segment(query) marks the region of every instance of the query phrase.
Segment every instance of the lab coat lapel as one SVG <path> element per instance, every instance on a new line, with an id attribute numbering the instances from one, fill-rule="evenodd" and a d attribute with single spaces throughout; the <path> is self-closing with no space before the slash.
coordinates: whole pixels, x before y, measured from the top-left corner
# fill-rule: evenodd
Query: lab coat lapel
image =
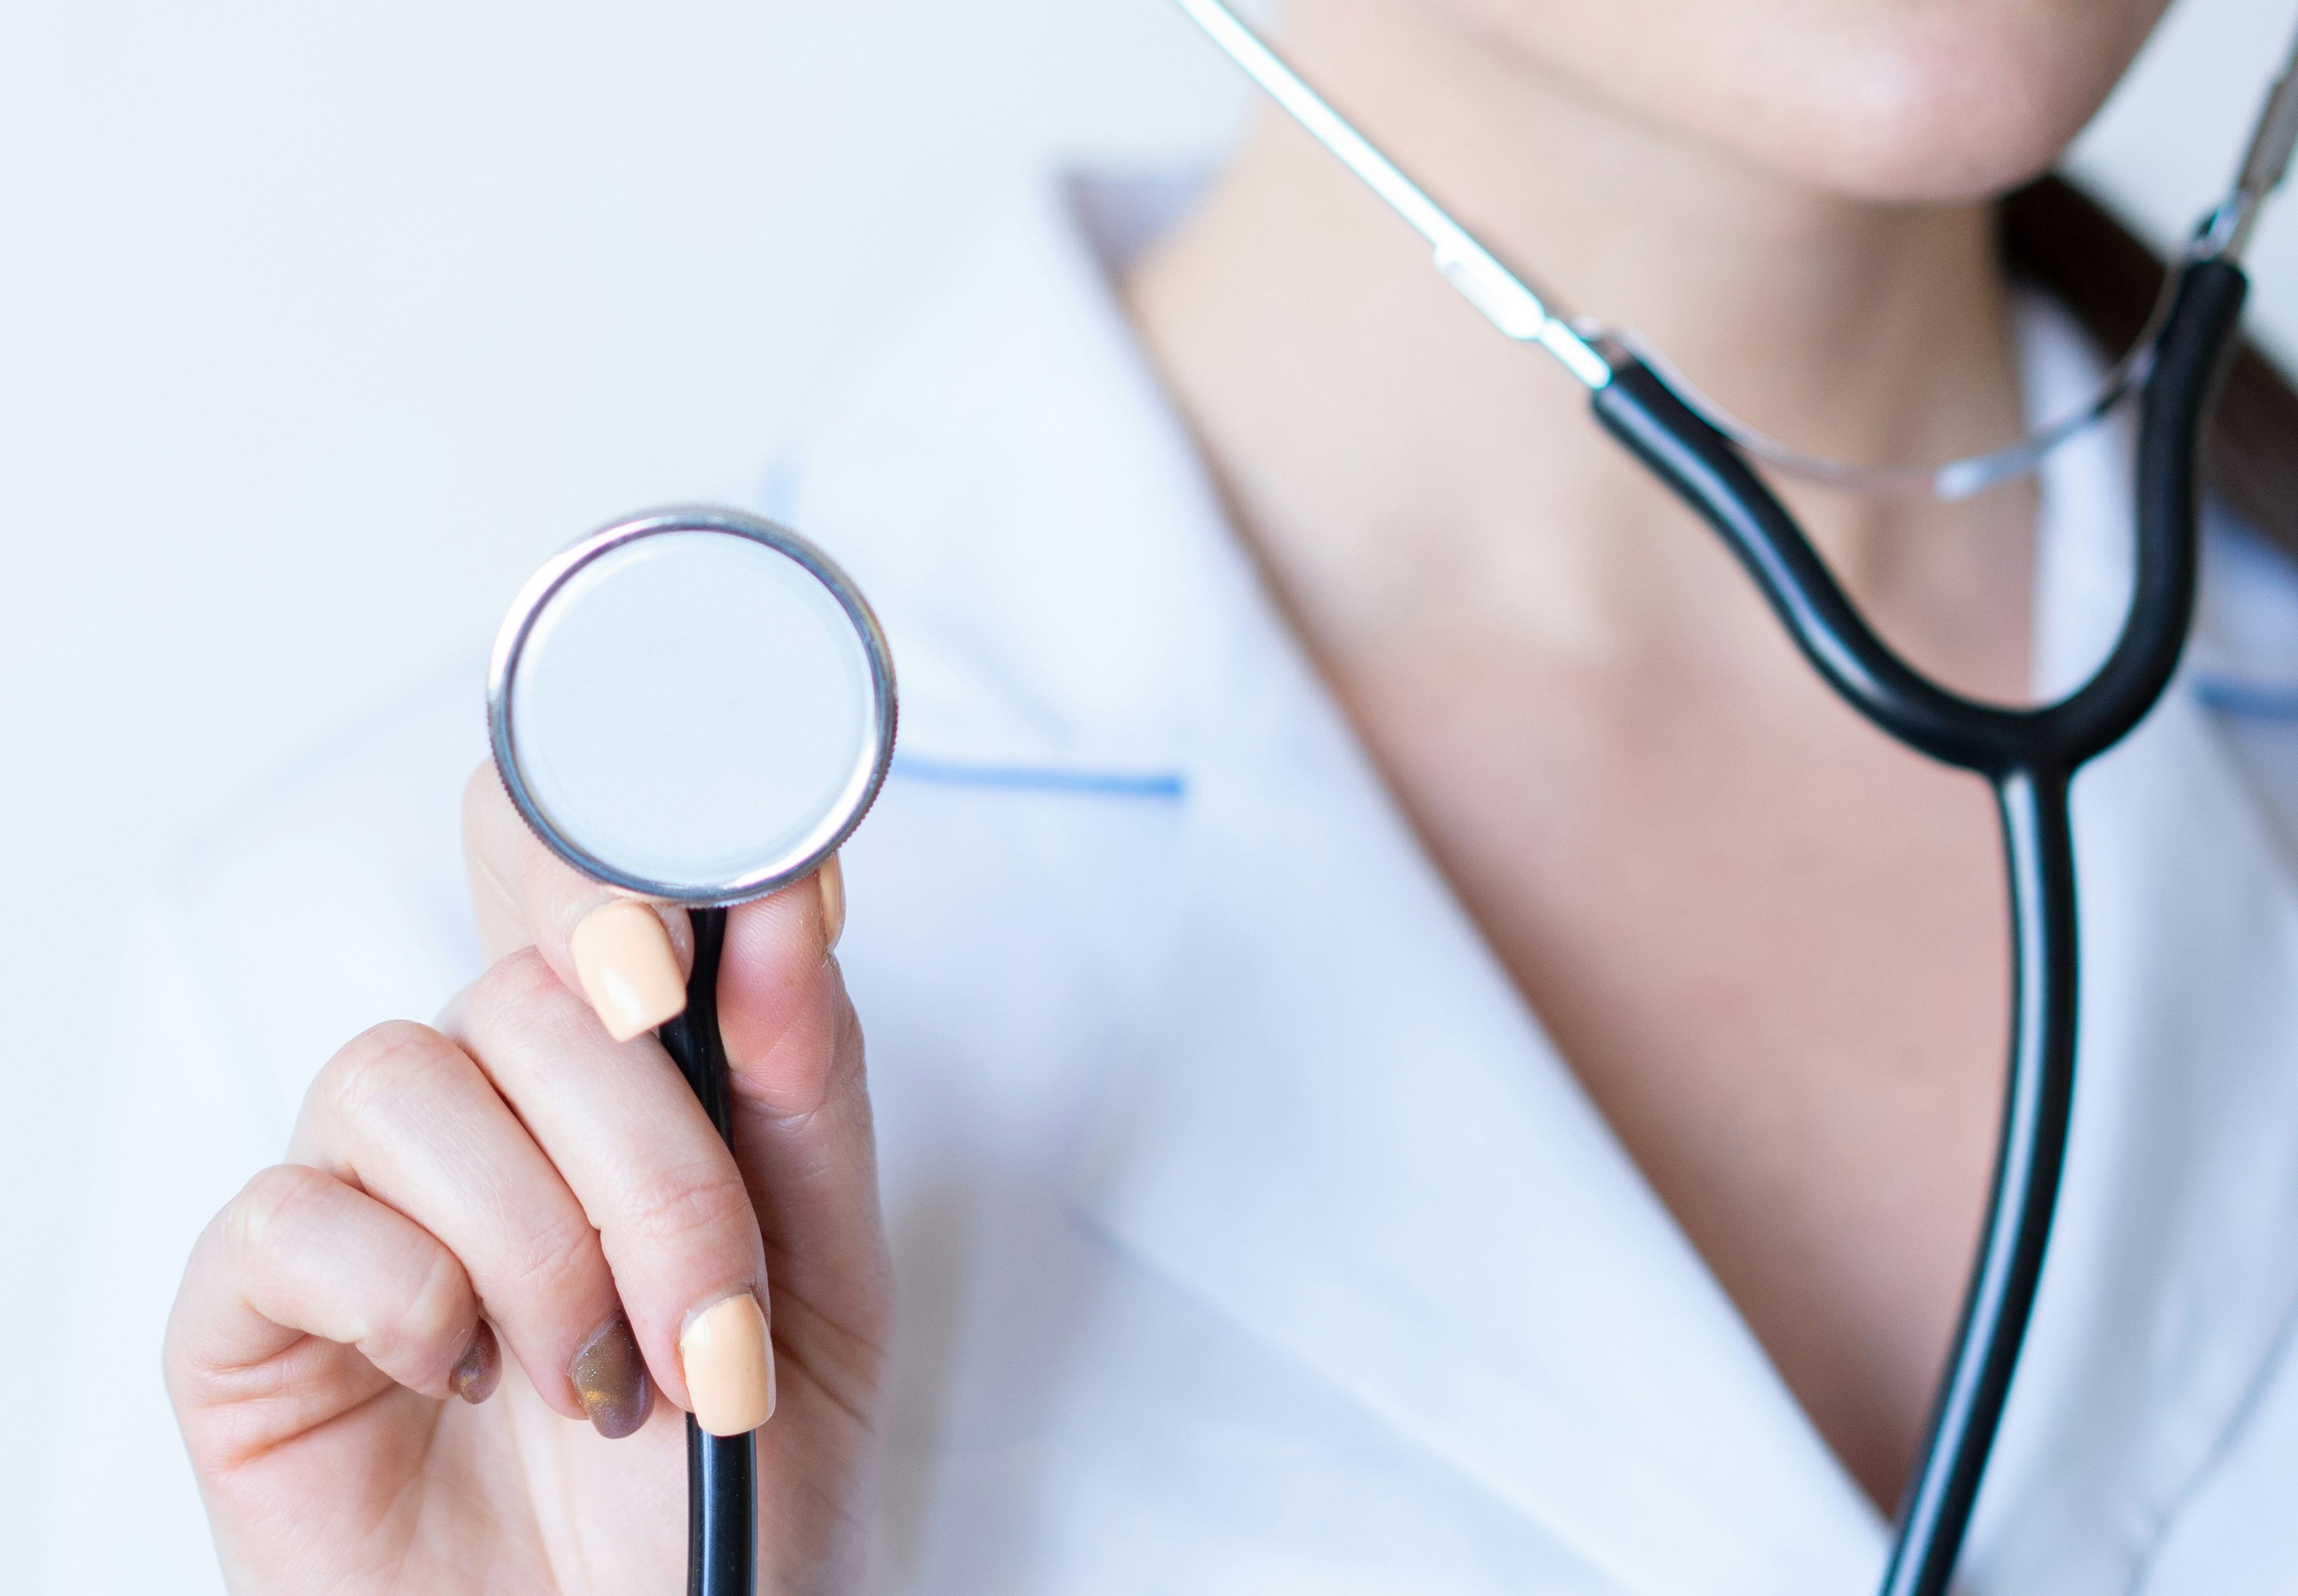
<path id="1" fill-rule="evenodd" d="M 2041 1296 L 1975 1528 L 1971 1569 L 1995 1590 L 2071 1592 L 2128 1588 L 2151 1542 L 2221 1445 L 2274 1352 L 2298 1298 L 2298 1164 L 2289 1130 L 2298 1121 L 2298 1071 L 2290 1067 L 2298 1017 L 2298 901 L 2218 727 L 2187 680 L 2132 739 L 2078 781 L 2076 806 L 2085 964 L 2074 1130 Z"/>
<path id="2" fill-rule="evenodd" d="M 2298 629 L 2286 575 L 2276 624 L 2254 613 L 2275 588 L 2250 579 L 2241 542 L 2222 525 L 2208 541 L 2195 635 L 2181 674 L 2139 731 L 2079 777 L 2074 798 L 2084 965 L 2075 1119 L 2057 1223 L 2029 1343 L 1974 1526 L 1967 1572 L 1993 1590 L 2044 1592 L 2129 1589 L 2156 1534 L 2209 1468 L 2286 1331 L 2298 1294 L 2298 893 L 2225 723 L 2205 706 L 2215 685 L 2298 689 L 2287 641 Z M 2129 590 L 2131 500 L 2128 428 L 2108 428 L 2076 444 L 2046 472 L 2040 666 L 2046 690 L 2071 685 L 2112 640 Z M 2086 364 L 2060 385 L 2076 392 L 2095 366 L 2061 333 L 2030 353 L 2030 370 L 2079 358 Z"/>
<path id="3" fill-rule="evenodd" d="M 1878 1520 L 1819 1443 L 1721 1294 L 1568 1073 L 1401 821 L 1226 535 L 1211 526 L 1196 540 L 1205 573 L 1193 602 L 1192 762 L 1181 911 L 1151 1060 L 1112 1111 L 1084 1189 L 1087 1207 L 1120 1244 L 1318 1371 L 1418 1446 L 1542 1523 L 1607 1584 L 1661 1596 L 1854 1588 L 1875 1575 L 1882 1551 Z"/>

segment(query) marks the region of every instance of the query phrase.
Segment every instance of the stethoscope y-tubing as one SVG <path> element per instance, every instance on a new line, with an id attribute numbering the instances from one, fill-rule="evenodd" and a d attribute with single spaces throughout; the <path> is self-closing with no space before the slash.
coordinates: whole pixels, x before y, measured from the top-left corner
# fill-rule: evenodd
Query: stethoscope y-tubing
<path id="1" fill-rule="evenodd" d="M 1945 1596 L 2009 1392 L 2041 1275 L 2072 1116 L 2079 961 L 2070 785 L 2079 766 L 2121 739 L 2148 713 L 2174 674 L 2190 627 L 2196 585 L 2200 455 L 2205 426 L 2232 353 L 2248 284 L 2238 268 L 2208 259 L 2184 267 L 2144 392 L 2138 446 L 2135 587 L 2122 632 L 2108 658 L 2079 690 L 2047 707 L 2011 709 L 1970 700 L 1934 683 L 1901 660 L 1861 618 L 1802 531 L 1734 446 L 1641 361 L 1616 345 L 1605 349 L 1615 375 L 1591 397 L 1600 421 L 1724 536 L 1810 661 L 1843 698 L 1889 734 L 1933 757 L 1987 776 L 1996 790 L 2007 859 L 2014 948 L 2012 1043 L 2003 1125 L 1985 1228 L 1922 1460 L 1908 1485 L 1882 1596 Z"/>
<path id="2" fill-rule="evenodd" d="M 690 1412 L 685 1420 L 689 1486 L 688 1596 L 754 1596 L 757 1519 L 754 1435 L 720 1437 L 703 1431 Z M 717 1021 L 716 989 L 726 923 L 724 908 L 690 909 L 695 952 L 685 1011 L 657 1033 L 724 1140 L 732 1145 L 731 1090 L 727 1058 Z"/>

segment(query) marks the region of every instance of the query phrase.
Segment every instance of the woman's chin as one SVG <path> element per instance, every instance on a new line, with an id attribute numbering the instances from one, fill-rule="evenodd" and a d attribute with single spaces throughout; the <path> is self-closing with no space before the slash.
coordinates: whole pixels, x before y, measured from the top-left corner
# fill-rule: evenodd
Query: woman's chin
<path id="1" fill-rule="evenodd" d="M 2092 30 L 2070 29 L 2050 32 L 1965 26 L 1954 37 L 1933 41 L 1932 47 L 1889 47 L 1836 65 L 1806 95 L 1772 97 L 1769 112 L 1722 136 L 1763 163 L 1819 186 L 1883 203 L 1957 203 L 2003 193 L 2048 170 L 2103 105 L 2145 34 L 2128 39 L 2081 36 Z"/>
<path id="2" fill-rule="evenodd" d="M 2165 0 L 1840 0 L 1815 8 L 1801 0 L 1617 0 L 1605 6 L 1552 6 L 1526 0 L 1430 0 L 1495 42 L 1636 120 L 1698 139 L 1797 181 L 1872 201 L 1914 203 L 1963 201 L 2003 192 L 2049 168 L 2105 101 L 2161 16 Z"/>

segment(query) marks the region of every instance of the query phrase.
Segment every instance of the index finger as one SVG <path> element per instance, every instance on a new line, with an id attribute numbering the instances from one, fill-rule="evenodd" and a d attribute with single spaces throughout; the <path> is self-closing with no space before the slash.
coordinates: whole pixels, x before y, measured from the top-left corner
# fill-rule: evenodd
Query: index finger
<path id="1" fill-rule="evenodd" d="M 463 810 L 466 863 L 485 957 L 491 966 L 512 952 L 532 946 L 569 989 L 581 990 L 616 1040 L 628 1041 L 684 1012 L 687 970 L 692 963 L 691 934 L 685 912 L 675 906 L 648 903 L 596 881 L 572 867 L 541 842 L 515 809 L 492 763 L 480 765 L 467 785 Z"/>

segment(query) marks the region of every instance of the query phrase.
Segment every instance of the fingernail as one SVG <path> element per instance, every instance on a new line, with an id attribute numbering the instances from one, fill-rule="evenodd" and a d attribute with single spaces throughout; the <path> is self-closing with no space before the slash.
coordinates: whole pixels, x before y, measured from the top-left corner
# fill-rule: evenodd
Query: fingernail
<path id="1" fill-rule="evenodd" d="M 618 1439 L 637 1431 L 645 1422 L 651 1410 L 654 1388 L 626 1318 L 619 1315 L 599 1330 L 576 1353 L 568 1373 L 583 1410 L 599 1433 L 608 1439 Z"/>
<path id="2" fill-rule="evenodd" d="M 834 950 L 840 939 L 846 921 L 846 898 L 839 856 L 834 852 L 819 868 L 816 873 L 821 897 L 825 952 Z"/>
<path id="3" fill-rule="evenodd" d="M 680 1014 L 686 1005 L 685 983 L 665 929 L 653 908 L 630 900 L 616 900 L 594 910 L 581 922 L 571 938 L 571 950 L 585 996 L 615 1040 L 626 1042 Z"/>
<path id="4" fill-rule="evenodd" d="M 479 1319 L 471 1342 L 450 1377 L 450 1385 L 455 1394 L 471 1405 L 483 1404 L 496 1388 L 500 1374 L 500 1359 L 498 1340 L 486 1320 Z"/>
<path id="5" fill-rule="evenodd" d="M 701 1312 L 686 1328 L 679 1340 L 682 1367 L 698 1426 L 714 1435 L 732 1437 L 763 1426 L 773 1411 L 776 1397 L 774 1369 L 765 1318 L 755 1296 L 746 1293 L 723 1300 Z"/>

